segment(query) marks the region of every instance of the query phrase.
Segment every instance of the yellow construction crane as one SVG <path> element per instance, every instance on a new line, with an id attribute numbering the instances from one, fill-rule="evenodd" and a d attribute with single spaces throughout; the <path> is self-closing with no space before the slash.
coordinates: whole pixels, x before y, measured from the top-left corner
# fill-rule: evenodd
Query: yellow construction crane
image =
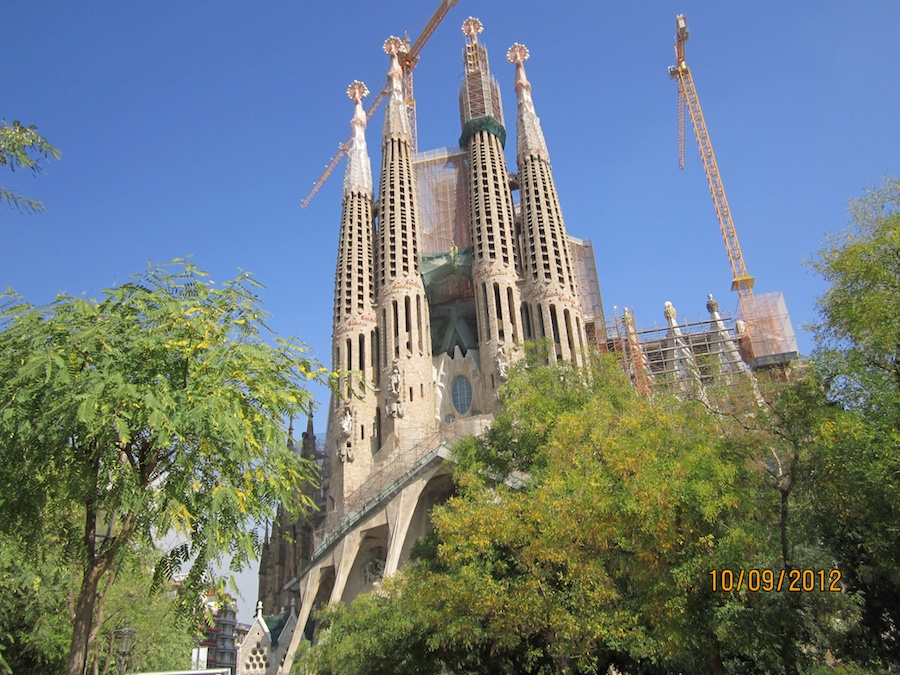
<path id="1" fill-rule="evenodd" d="M 685 44 L 689 36 L 685 15 L 677 15 L 676 20 L 676 34 L 675 41 L 676 65 L 668 67 L 670 78 L 678 80 L 679 144 L 679 168 L 684 168 L 684 113 L 686 108 L 689 113 L 696 137 L 732 270 L 732 291 L 737 291 L 742 302 L 746 299 L 751 300 L 753 296 L 752 290 L 755 279 L 747 271 L 708 132 L 690 70 L 685 61 Z"/>
<path id="2" fill-rule="evenodd" d="M 419 60 L 419 54 L 426 43 L 449 11 L 457 4 L 458 0 L 442 0 L 440 5 L 419 36 L 409 48 L 400 54 L 400 63 L 403 69 L 403 85 L 412 138 L 412 146 L 413 152 L 417 152 L 417 132 L 415 102 L 413 91 L 413 83 L 412 72 Z M 349 147 L 352 135 L 340 144 L 338 153 L 332 158 L 322 174 L 309 193 L 300 204 L 301 208 L 307 208 L 313 198 L 340 162 Z M 389 91 L 388 83 L 384 82 L 379 92 L 367 110 L 367 119 L 371 118 L 380 106 Z M 407 36 L 403 44 L 408 45 L 409 41 Z"/>

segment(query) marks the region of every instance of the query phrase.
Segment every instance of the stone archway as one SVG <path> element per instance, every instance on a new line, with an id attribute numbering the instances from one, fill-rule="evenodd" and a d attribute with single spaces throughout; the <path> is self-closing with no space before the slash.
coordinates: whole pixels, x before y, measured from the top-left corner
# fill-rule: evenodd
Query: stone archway
<path id="1" fill-rule="evenodd" d="M 342 601 L 348 603 L 360 594 L 372 590 L 384 575 L 388 546 L 388 526 L 384 524 L 367 531 L 359 546 L 357 554 L 349 573 L 341 597 Z"/>
<path id="2" fill-rule="evenodd" d="M 434 506 L 445 503 L 455 492 L 455 487 L 452 481 L 452 477 L 449 473 L 443 472 L 431 478 L 421 492 L 401 549 L 399 562 L 400 566 L 407 562 L 414 543 L 421 537 L 432 531 L 431 511 Z"/>

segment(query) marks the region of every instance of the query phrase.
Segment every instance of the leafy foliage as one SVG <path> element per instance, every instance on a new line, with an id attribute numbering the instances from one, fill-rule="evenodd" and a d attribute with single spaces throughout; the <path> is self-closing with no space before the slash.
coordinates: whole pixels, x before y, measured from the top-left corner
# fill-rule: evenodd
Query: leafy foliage
<path id="1" fill-rule="evenodd" d="M 73 604 L 81 582 L 80 564 L 71 547 L 72 537 L 48 531 L 44 540 L 26 542 L 9 535 L 0 535 L 0 659 L 0 673 L 63 673 L 71 640 Z M 193 644 L 194 624 L 178 612 L 178 607 L 172 593 L 150 593 L 151 578 L 146 557 L 128 553 L 103 584 L 93 627 L 95 636 L 88 666 L 96 666 L 98 673 L 115 672 L 115 653 L 112 648 L 113 631 L 127 623 L 135 630 L 137 637 L 130 660 L 131 668 L 143 671 L 185 668 Z M 70 516 L 57 521 L 62 530 L 75 522 Z"/>
<path id="2" fill-rule="evenodd" d="M 780 493 L 773 490 L 762 460 L 778 437 L 760 432 L 766 424 L 745 428 L 699 404 L 637 395 L 616 365 L 601 361 L 590 370 L 539 366 L 532 361 L 514 369 L 504 396 L 505 408 L 483 439 L 467 441 L 458 448 L 456 476 L 461 492 L 433 512 L 434 534 L 417 547 L 420 558 L 375 595 L 358 599 L 349 609 L 329 609 L 321 618 L 321 643 L 308 652 L 304 666 L 320 673 L 407 673 L 448 671 L 479 673 L 605 673 L 611 665 L 623 672 L 795 672 L 803 644 L 814 649 L 832 636 L 826 630 L 831 620 L 853 623 L 855 606 L 849 599 L 812 594 L 802 599 L 786 594 L 712 591 L 710 570 L 779 569 L 783 564 L 779 527 Z M 795 564 L 813 564 L 817 552 L 798 550 Z"/>
<path id="3" fill-rule="evenodd" d="M 813 261 L 813 266 L 830 284 L 818 305 L 823 320 L 816 328 L 815 375 L 821 385 L 818 398 L 807 396 L 805 418 L 794 426 L 806 437 L 810 455 L 806 479 L 814 534 L 828 546 L 842 566 L 851 591 L 862 600 L 862 621 L 839 651 L 882 668 L 900 665 L 900 454 L 900 208 L 900 180 L 888 178 L 882 184 L 851 204 L 851 228 L 828 239 L 828 244 Z"/>
<path id="4" fill-rule="evenodd" d="M 817 304 L 823 320 L 816 327 L 816 361 L 831 398 L 848 408 L 865 411 L 879 421 L 895 429 L 900 428 L 900 179 L 885 179 L 883 186 L 868 191 L 867 195 L 851 204 L 852 227 L 829 238 L 827 247 L 819 252 L 812 264 L 830 286 Z"/>
<path id="5" fill-rule="evenodd" d="M 619 672 L 893 672 L 900 664 L 900 293 L 900 181 L 891 178 L 852 205 L 852 228 L 832 238 L 812 264 L 830 284 L 819 305 L 822 316 L 814 359 L 787 384 L 762 381 L 763 397 L 751 382 L 709 386 L 697 402 L 639 398 L 615 369 L 602 365 L 592 371 L 537 367 L 535 360 L 516 370 L 502 394 L 505 408 L 486 435 L 457 445 L 459 494 L 433 512 L 434 532 L 416 547 L 420 558 L 373 596 L 358 599 L 349 609 L 328 609 L 321 616 L 320 643 L 308 650 L 305 663 L 319 673 L 457 672 L 512 673 L 600 673 L 615 665 Z M 834 570 L 841 572 L 841 593 L 711 592 L 709 574 L 716 570 Z M 375 650 L 382 655 L 373 661 L 362 656 Z"/>
<path id="6" fill-rule="evenodd" d="M 303 383 L 324 376 L 325 370 L 305 355 L 302 344 L 277 339 L 268 343 L 263 311 L 254 290 L 260 286 L 246 273 L 218 288 L 190 263 L 178 260 L 167 266 L 153 267 L 132 281 L 106 291 L 101 301 L 62 296 L 46 307 L 34 307 L 6 293 L 0 337 L 0 520 L 7 531 L 35 533 L 48 526 L 47 515 L 65 506 L 82 508 L 84 526 L 79 545 L 84 575 L 76 607 L 69 673 L 79 673 L 87 656 L 95 596 L 101 580 L 116 564 L 124 549 L 138 543 L 150 548 L 161 538 L 175 534 L 184 542 L 159 563 L 157 582 L 184 563 L 191 565 L 181 595 L 185 611 L 195 610 L 198 591 L 207 584 L 209 567 L 226 553 L 238 568 L 259 552 L 260 541 L 252 525 L 272 517 L 279 501 L 308 507 L 298 488 L 313 477 L 313 466 L 287 447 L 286 418 L 310 411 L 312 400 Z"/>
<path id="7" fill-rule="evenodd" d="M 35 126 L 24 126 L 15 120 L 10 126 L 3 120 L 0 124 L 0 166 L 8 167 L 12 171 L 23 168 L 34 174 L 42 173 L 41 160 L 61 158 L 61 152 L 39 134 Z M 42 211 L 44 207 L 39 201 L 33 200 L 0 185 L 0 202 L 5 202 L 10 206 L 21 211 L 32 212 Z"/>
<path id="8" fill-rule="evenodd" d="M 69 593 L 79 580 L 77 567 L 66 564 L 65 538 L 50 536 L 38 546 L 34 540 L 28 542 L 7 534 L 0 534 L 0 673 L 58 673 L 63 671 L 70 640 L 71 622 L 69 618 Z"/>

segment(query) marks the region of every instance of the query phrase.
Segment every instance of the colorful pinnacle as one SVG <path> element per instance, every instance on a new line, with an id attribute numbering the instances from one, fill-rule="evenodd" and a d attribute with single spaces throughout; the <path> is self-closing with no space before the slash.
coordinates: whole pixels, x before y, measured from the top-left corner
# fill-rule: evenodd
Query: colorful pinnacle
<path id="1" fill-rule="evenodd" d="M 391 35 L 384 43 L 383 48 L 386 54 L 391 57 L 391 65 L 388 72 L 388 76 L 391 87 L 391 97 L 397 96 L 402 98 L 402 90 L 401 85 L 402 73 L 402 69 L 399 62 L 399 54 L 403 48 L 403 44 L 400 38 Z"/>
<path id="2" fill-rule="evenodd" d="M 356 80 L 349 85 L 347 91 L 347 95 L 354 103 L 369 95 L 369 90 L 363 82 Z"/>
<path id="3" fill-rule="evenodd" d="M 518 43 L 514 43 L 509 49 L 507 53 L 507 59 L 516 66 L 516 73 L 515 86 L 520 103 L 522 104 L 533 113 L 533 105 L 530 94 L 531 86 L 527 79 L 524 67 L 524 62 L 528 59 L 530 55 L 529 51 L 525 45 Z"/>
<path id="4" fill-rule="evenodd" d="M 383 136 L 396 135 L 410 140 L 411 136 L 409 118 L 405 98 L 403 94 L 403 70 L 400 64 L 399 54 L 403 52 L 403 42 L 398 38 L 392 35 L 384 42 L 383 49 L 390 57 L 391 64 L 388 71 L 389 95 L 385 116 Z"/>
<path id="5" fill-rule="evenodd" d="M 383 48 L 386 54 L 393 56 L 398 55 L 402 50 L 402 42 L 399 37 L 391 36 L 384 42 Z"/>
<path id="6" fill-rule="evenodd" d="M 507 52 L 507 58 L 516 68 L 515 86 L 518 102 L 517 143 L 517 152 L 521 162 L 524 155 L 538 156 L 549 162 L 549 155 L 531 95 L 531 85 L 526 76 L 524 63 L 529 57 L 530 53 L 526 46 L 519 43 L 514 43 Z"/>
<path id="7" fill-rule="evenodd" d="M 527 60 L 530 55 L 526 46 L 519 43 L 514 43 L 509 49 L 507 53 L 507 59 L 512 63 L 517 65 Z"/>
<path id="8" fill-rule="evenodd" d="M 371 166 L 367 151 L 365 135 L 367 117 L 360 100 L 369 94 L 369 90 L 363 82 L 356 80 L 347 87 L 347 94 L 354 104 L 354 114 L 351 120 L 351 127 L 353 131 L 347 154 L 347 163 L 343 184 L 345 196 L 355 192 L 361 192 L 368 195 L 372 194 L 373 185 L 371 173 Z"/>
<path id="9" fill-rule="evenodd" d="M 462 33 L 473 42 L 477 42 L 477 35 L 483 31 L 483 26 L 479 19 L 471 17 L 469 17 L 462 23 Z"/>

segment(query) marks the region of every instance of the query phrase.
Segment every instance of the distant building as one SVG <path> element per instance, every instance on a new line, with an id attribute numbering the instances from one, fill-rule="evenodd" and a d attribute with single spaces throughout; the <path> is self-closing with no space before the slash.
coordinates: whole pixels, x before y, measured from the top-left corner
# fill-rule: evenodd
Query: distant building
<path id="1" fill-rule="evenodd" d="M 297 618 L 294 605 L 286 612 L 283 608 L 279 615 L 264 617 L 262 603 L 258 602 L 254 620 L 247 628 L 237 652 L 237 666 L 235 671 L 237 675 L 275 675 L 283 662 L 292 636 L 296 628 Z"/>
<path id="2" fill-rule="evenodd" d="M 234 675 L 236 660 L 236 639 L 235 628 L 237 624 L 235 606 L 231 603 L 221 606 L 211 595 L 206 599 L 213 618 L 213 626 L 202 626 L 198 654 L 198 666 L 212 669 L 219 668 L 227 668 Z M 206 649 L 205 665 L 202 661 L 203 648 Z"/>

